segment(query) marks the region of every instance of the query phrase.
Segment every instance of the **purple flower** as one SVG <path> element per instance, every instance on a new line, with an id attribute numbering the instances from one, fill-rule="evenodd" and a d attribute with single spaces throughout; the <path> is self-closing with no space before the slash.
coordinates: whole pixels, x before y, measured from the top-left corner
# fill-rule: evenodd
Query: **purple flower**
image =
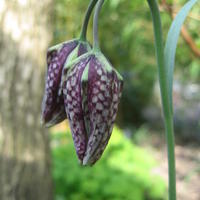
<path id="1" fill-rule="evenodd" d="M 72 60 L 87 52 L 91 49 L 89 44 L 87 43 L 89 42 L 84 42 L 77 39 L 69 41 L 68 41 L 49 48 L 47 54 L 47 67 L 48 65 L 46 79 L 45 93 L 43 98 L 42 109 L 42 113 L 41 120 L 43 124 L 47 127 L 49 127 L 58 123 L 66 119 L 66 114 L 65 112 L 63 96 L 61 86 L 61 80 L 63 67 L 70 63 Z"/>
<path id="2" fill-rule="evenodd" d="M 74 61 L 71 65 L 69 70 L 63 71 L 64 81 L 62 85 L 63 89 L 65 108 L 70 125 L 71 130 L 77 155 L 82 165 L 93 165 L 101 156 L 110 138 L 117 112 L 119 100 L 121 95 L 123 82 L 122 78 L 118 72 L 114 69 L 102 53 L 98 52 L 91 52 L 86 54 L 85 54 Z"/>

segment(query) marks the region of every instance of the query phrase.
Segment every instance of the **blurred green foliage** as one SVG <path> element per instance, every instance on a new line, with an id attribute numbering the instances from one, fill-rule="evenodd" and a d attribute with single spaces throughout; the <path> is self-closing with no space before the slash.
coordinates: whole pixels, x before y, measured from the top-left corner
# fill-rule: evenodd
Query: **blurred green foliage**
<path id="1" fill-rule="evenodd" d="M 111 139 L 107 148 L 101 159 L 92 167 L 81 167 L 78 163 L 70 134 L 62 133 L 53 133 L 52 136 L 53 173 L 53 177 L 55 186 L 55 199 L 58 200 L 124 200 L 164 200 L 166 195 L 166 187 L 164 182 L 160 176 L 152 173 L 152 171 L 156 165 L 154 160 L 149 153 L 131 143 L 131 141 L 125 137 L 119 129 L 115 128 L 114 129 Z"/>
<path id="2" fill-rule="evenodd" d="M 141 111 L 149 102 L 152 96 L 152 90 L 156 79 L 157 71 L 155 60 L 155 56 L 151 15 L 146 1 L 136 0 L 132 1 L 120 0 L 106 0 L 101 13 L 99 22 L 100 44 L 104 53 L 115 67 L 120 71 L 124 78 L 124 88 L 119 111 L 120 113 L 118 120 L 121 126 L 134 125 L 135 126 L 140 125 L 143 120 L 142 118 Z M 54 37 L 53 44 L 74 38 L 79 36 L 84 14 L 88 5 L 89 1 L 71 0 L 55 0 L 54 25 Z M 191 50 L 181 37 L 179 43 L 179 47 L 177 53 L 176 69 L 181 80 L 189 79 L 193 81 L 200 81 L 200 60 L 194 56 Z M 195 6 L 198 8 L 193 9 L 192 14 L 193 17 L 189 17 L 186 24 L 196 44 L 199 45 L 199 26 L 198 22 L 195 18 L 199 13 L 199 7 Z M 161 15 L 163 23 L 163 30 L 165 39 L 172 20 L 169 14 L 161 10 Z M 175 9 L 178 10 L 187 0 L 175 1 L 168 0 L 169 5 L 170 4 L 176 3 Z M 92 44 L 92 19 L 88 31 L 88 39 Z"/>

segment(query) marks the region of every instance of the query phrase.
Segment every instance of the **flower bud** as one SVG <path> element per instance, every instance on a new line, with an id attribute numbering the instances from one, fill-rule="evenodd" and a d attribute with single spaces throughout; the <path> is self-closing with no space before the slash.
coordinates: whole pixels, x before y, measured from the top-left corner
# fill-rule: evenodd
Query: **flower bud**
<path id="1" fill-rule="evenodd" d="M 42 109 L 42 113 L 41 120 L 43 124 L 47 127 L 49 127 L 58 123 L 62 121 L 66 118 L 66 114 L 65 112 L 63 96 L 61 86 L 61 79 L 63 67 L 68 64 L 74 59 L 83 54 L 87 52 L 91 49 L 89 44 L 88 42 L 84 42 L 77 39 L 69 41 L 68 41 L 49 48 L 47 54 L 47 71 L 46 80 L 45 93 L 43 98 Z"/>
<path id="2" fill-rule="evenodd" d="M 64 102 L 66 111 L 70 125 L 71 130 L 77 155 L 80 161 L 84 165 L 92 165 L 100 158 L 110 138 L 117 112 L 119 100 L 121 95 L 123 82 L 122 78 L 118 72 L 114 69 L 102 53 L 98 52 L 92 52 L 84 55 L 75 60 L 71 65 L 68 71 L 63 70 L 63 76 L 65 76 L 65 80 L 63 83 L 63 90 Z"/>

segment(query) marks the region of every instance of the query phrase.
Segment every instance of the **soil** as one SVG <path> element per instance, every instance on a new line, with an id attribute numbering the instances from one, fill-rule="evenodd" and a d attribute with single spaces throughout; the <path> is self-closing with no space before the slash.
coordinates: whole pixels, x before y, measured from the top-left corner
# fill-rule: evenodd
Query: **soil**
<path id="1" fill-rule="evenodd" d="M 175 148 L 176 162 L 176 173 L 177 187 L 177 200 L 200 200 L 200 145 L 196 144 L 190 144 L 192 143 L 188 144 L 177 144 Z M 152 138 L 141 145 L 148 149 L 148 151 L 151 151 L 158 163 L 158 165 L 154 170 L 156 171 L 153 171 L 163 177 L 167 184 L 168 180 L 168 176 L 167 157 L 167 152 L 165 142 L 165 138 L 160 136 L 159 138 L 158 134 L 154 134 L 150 137 Z"/>

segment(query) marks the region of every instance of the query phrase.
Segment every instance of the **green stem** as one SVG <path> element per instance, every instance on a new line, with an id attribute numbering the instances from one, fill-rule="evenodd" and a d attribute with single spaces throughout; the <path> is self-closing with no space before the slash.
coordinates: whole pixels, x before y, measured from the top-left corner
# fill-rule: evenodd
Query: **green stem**
<path id="1" fill-rule="evenodd" d="M 176 177 L 175 164 L 174 143 L 174 134 L 173 117 L 173 113 L 171 112 L 170 105 L 168 88 L 167 83 L 167 76 L 165 67 L 164 62 L 164 51 L 162 35 L 162 29 L 160 15 L 159 9 L 156 0 L 147 0 L 151 11 L 153 22 L 154 29 L 155 45 L 157 61 L 159 74 L 160 89 L 161 93 L 162 104 L 164 116 L 165 129 L 167 142 L 168 154 L 168 161 L 169 191 L 169 200 L 176 200 Z"/>
<path id="2" fill-rule="evenodd" d="M 94 42 L 93 47 L 94 50 L 100 50 L 99 44 L 98 29 L 98 24 L 99 14 L 101 9 L 104 2 L 104 0 L 99 0 L 96 6 L 94 15 L 93 24 L 93 38 Z"/>
<path id="3" fill-rule="evenodd" d="M 91 0 L 85 15 L 84 21 L 83 23 L 81 32 L 80 37 L 81 40 L 86 41 L 86 37 L 87 29 L 90 17 L 94 7 L 96 4 L 98 0 Z"/>

